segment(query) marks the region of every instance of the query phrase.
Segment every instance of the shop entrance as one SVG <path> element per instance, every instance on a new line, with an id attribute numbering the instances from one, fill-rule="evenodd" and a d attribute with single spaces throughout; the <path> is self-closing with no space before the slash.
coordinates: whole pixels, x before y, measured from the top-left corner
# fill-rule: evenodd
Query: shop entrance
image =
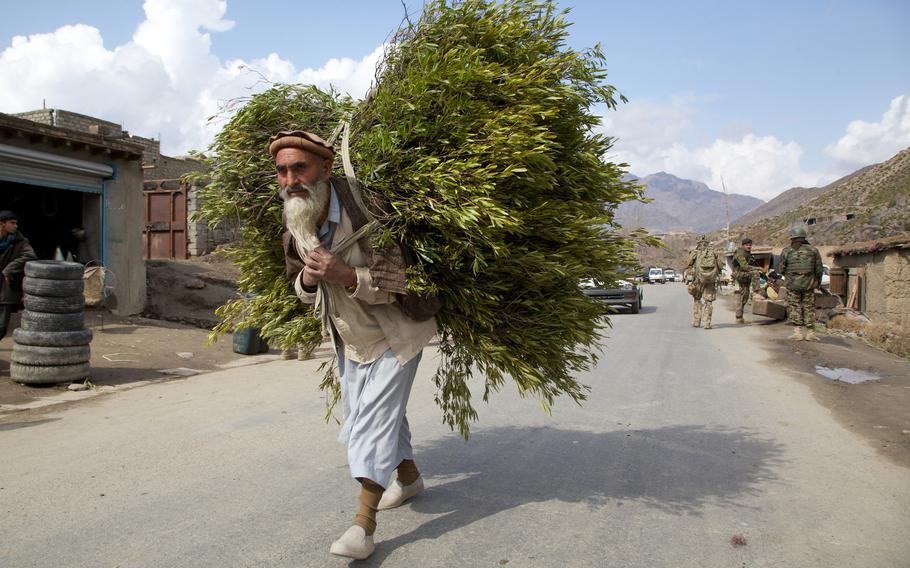
<path id="1" fill-rule="evenodd" d="M 99 259 L 101 194 L 91 193 L 0 181 L 0 210 L 12 210 L 19 216 L 19 229 L 29 241 L 39 259 L 53 259 L 58 248 L 65 258 L 68 253 L 81 263 Z M 84 237 L 80 240 L 78 230 L 84 228 Z"/>

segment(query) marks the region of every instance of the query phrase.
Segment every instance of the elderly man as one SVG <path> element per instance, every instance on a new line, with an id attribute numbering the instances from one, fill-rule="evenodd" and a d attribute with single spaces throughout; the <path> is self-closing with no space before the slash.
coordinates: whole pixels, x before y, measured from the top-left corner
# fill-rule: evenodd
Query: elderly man
<path id="1" fill-rule="evenodd" d="M 284 206 L 285 227 L 284 246 L 288 277 L 300 300 L 313 305 L 336 349 L 344 415 L 339 441 L 347 442 L 350 473 L 361 485 L 359 508 L 352 525 L 331 547 L 330 553 L 361 560 L 373 553 L 377 510 L 395 508 L 424 489 L 424 485 L 413 458 L 406 407 L 422 350 L 437 330 L 434 317 L 423 315 L 420 322 L 404 314 L 402 307 L 406 292 L 402 249 L 396 245 L 376 250 L 371 246 L 366 212 L 345 179 L 331 177 L 334 149 L 321 138 L 305 131 L 284 131 L 271 138 L 268 151 L 273 155 Z M 397 470 L 397 480 L 390 479 Z"/>
<path id="2" fill-rule="evenodd" d="M 736 308 L 735 315 L 736 323 L 745 323 L 744 316 L 744 310 L 751 295 L 757 294 L 759 287 L 759 269 L 751 251 L 753 242 L 751 238 L 744 238 L 741 242 L 741 246 L 734 251 L 732 262 L 734 279 L 738 285 L 738 290 L 736 296 Z"/>
<path id="3" fill-rule="evenodd" d="M 3 277 L 0 283 L 0 340 L 6 335 L 12 313 L 17 311 L 22 301 L 22 285 L 25 263 L 31 260 L 38 259 L 28 240 L 18 231 L 18 217 L 13 211 L 5 210 L 0 212 L 0 271 Z"/>

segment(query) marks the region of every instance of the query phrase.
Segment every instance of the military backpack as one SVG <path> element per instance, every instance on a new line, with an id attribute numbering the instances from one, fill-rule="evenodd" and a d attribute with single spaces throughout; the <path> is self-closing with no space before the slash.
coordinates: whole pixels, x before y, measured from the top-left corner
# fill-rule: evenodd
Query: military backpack
<path id="1" fill-rule="evenodd" d="M 697 278 L 700 282 L 705 283 L 713 282 L 717 277 L 717 263 L 714 251 L 706 248 L 697 252 L 695 265 Z"/>

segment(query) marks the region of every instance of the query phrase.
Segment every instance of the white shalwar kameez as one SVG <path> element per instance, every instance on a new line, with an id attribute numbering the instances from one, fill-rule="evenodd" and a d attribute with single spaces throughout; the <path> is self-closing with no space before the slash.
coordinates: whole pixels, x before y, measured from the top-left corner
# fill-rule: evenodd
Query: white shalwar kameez
<path id="1" fill-rule="evenodd" d="M 357 283 L 353 292 L 334 284 L 321 284 L 318 294 L 303 289 L 300 272 L 294 285 L 298 296 L 305 302 L 315 304 L 328 315 L 326 322 L 335 345 L 342 396 L 344 418 L 339 440 L 348 444 L 348 459 L 352 477 L 369 479 L 385 488 L 389 485 L 392 473 L 402 460 L 413 458 L 406 407 L 423 348 L 436 332 L 435 319 L 418 322 L 405 317 L 395 303 L 394 295 L 373 286 L 367 264 L 368 260 L 358 246 L 349 246 L 336 253 L 349 265 L 355 268 Z M 349 217 L 340 205 L 333 188 L 328 218 L 319 231 L 319 237 L 325 246 L 330 249 L 354 233 Z"/>
<path id="2" fill-rule="evenodd" d="M 393 471 L 403 459 L 413 459 L 411 436 L 406 414 L 407 403 L 421 355 L 417 355 L 404 365 L 400 364 L 391 350 L 385 351 L 380 358 L 370 363 L 359 363 L 347 358 L 338 350 L 338 363 L 341 385 L 344 421 L 338 440 L 348 444 L 348 459 L 351 475 L 356 478 L 367 478 L 384 487 L 388 487 Z"/>

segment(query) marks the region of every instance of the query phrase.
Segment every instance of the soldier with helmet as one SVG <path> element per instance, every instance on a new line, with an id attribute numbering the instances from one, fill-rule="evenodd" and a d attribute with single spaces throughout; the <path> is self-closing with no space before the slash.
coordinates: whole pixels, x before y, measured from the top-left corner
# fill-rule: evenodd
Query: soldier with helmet
<path id="1" fill-rule="evenodd" d="M 693 298 L 693 327 L 700 327 L 703 320 L 705 329 L 712 329 L 711 321 L 713 309 L 713 302 L 716 298 L 716 286 L 722 270 L 722 263 L 716 251 L 712 250 L 706 236 L 699 235 L 695 249 L 690 253 L 686 269 L 688 291 Z"/>
<path id="2" fill-rule="evenodd" d="M 751 252 L 752 238 L 744 238 L 741 242 L 741 246 L 734 252 L 732 261 L 734 279 L 738 285 L 735 317 L 737 323 L 745 323 L 743 312 L 751 294 L 758 293 L 759 284 L 758 280 L 759 270 L 757 263 Z"/>
<path id="3" fill-rule="evenodd" d="M 787 287 L 788 319 L 796 327 L 794 333 L 787 339 L 817 341 L 818 337 L 814 332 L 815 314 L 814 291 L 820 285 L 823 269 L 822 260 L 819 251 L 808 243 L 806 228 L 800 224 L 790 228 L 789 235 L 792 243 L 781 252 L 780 270 L 784 275 Z"/>

